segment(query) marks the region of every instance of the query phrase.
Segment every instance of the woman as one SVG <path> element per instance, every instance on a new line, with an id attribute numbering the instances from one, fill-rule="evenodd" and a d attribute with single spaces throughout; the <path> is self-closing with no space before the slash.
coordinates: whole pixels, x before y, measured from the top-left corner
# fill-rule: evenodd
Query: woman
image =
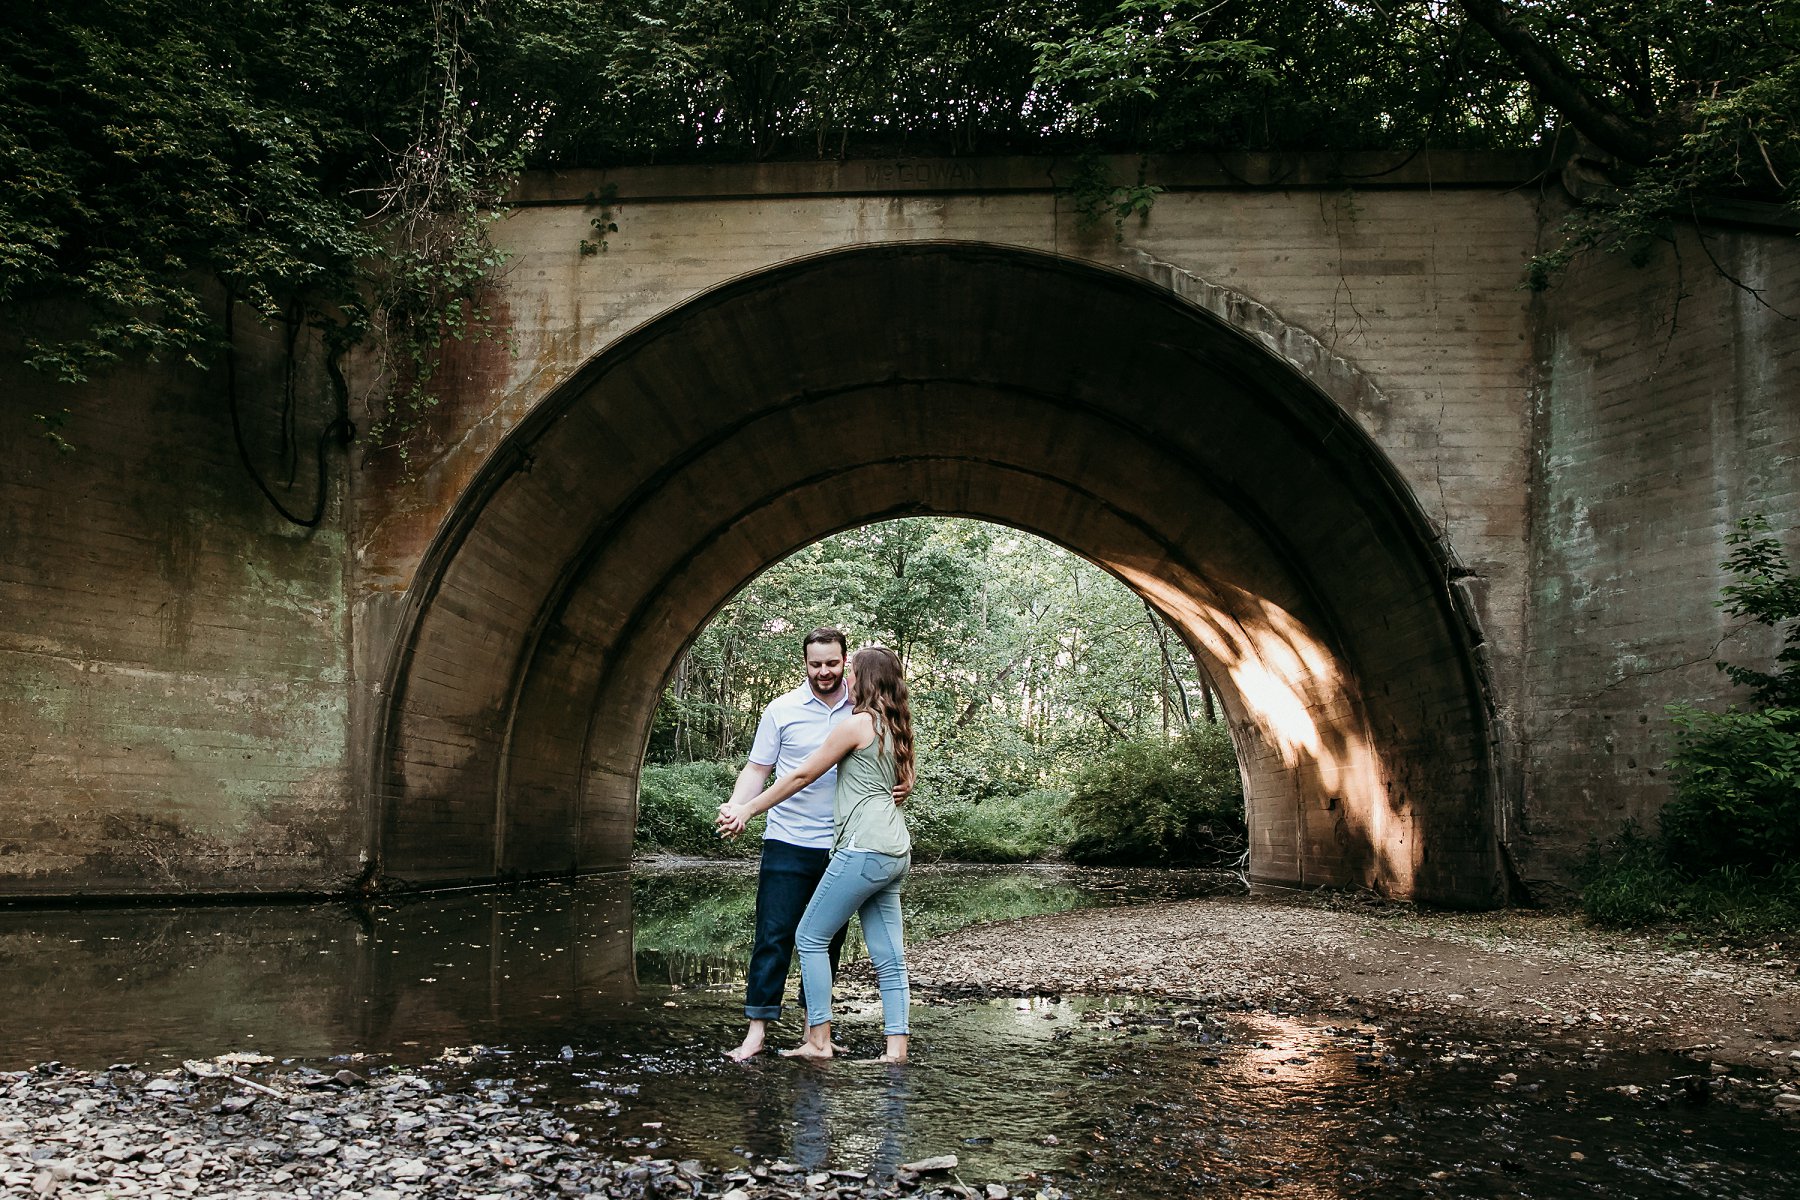
<path id="1" fill-rule="evenodd" d="M 893 795 L 896 785 L 912 786 L 914 751 L 907 690 L 897 656 L 883 647 L 868 647 L 852 655 L 850 673 L 853 712 L 829 733 L 822 747 L 766 791 L 747 802 L 723 805 L 717 822 L 723 836 L 737 836 L 750 818 L 793 796 L 837 765 L 833 850 L 827 869 L 800 921 L 795 937 L 807 1010 L 805 1041 L 785 1056 L 826 1059 L 833 1057 L 829 943 L 856 911 L 877 974 L 882 1001 L 887 1050 L 877 1061 L 896 1063 L 907 1061 L 910 997 L 906 967 L 899 891 L 910 866 L 911 838 Z"/>

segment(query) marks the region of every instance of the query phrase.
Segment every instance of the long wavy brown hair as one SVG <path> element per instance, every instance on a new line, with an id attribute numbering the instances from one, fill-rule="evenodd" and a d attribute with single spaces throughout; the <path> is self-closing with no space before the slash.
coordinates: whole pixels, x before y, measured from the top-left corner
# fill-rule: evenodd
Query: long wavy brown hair
<path id="1" fill-rule="evenodd" d="M 888 754 L 887 742 L 890 738 L 897 783 L 910 786 L 914 780 L 914 743 L 910 717 L 909 694 L 899 660 L 893 652 L 881 646 L 871 646 L 856 651 L 851 658 L 853 711 L 870 713 L 876 719 L 879 754 Z M 887 731 L 888 739 L 881 738 L 881 730 Z"/>

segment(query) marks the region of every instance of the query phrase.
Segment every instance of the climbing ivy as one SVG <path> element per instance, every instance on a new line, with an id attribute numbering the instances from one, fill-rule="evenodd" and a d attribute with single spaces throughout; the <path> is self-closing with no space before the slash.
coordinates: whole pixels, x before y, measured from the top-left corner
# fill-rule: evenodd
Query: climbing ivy
<path id="1" fill-rule="evenodd" d="M 524 106 L 492 117 L 473 99 L 466 74 L 495 30 L 487 0 L 440 0 L 418 7 L 243 0 L 116 0 L 110 3 L 6 6 L 0 21 L 0 179 L 0 301 L 11 304 L 26 364 L 73 383 L 128 355 L 214 366 L 226 349 L 221 294 L 274 326 L 300 320 L 318 330 L 333 356 L 372 340 L 384 365 L 385 388 L 365 399 L 376 437 L 399 437 L 427 400 L 433 362 L 445 339 L 469 336 L 486 322 L 479 289 L 499 261 L 485 234 L 523 150 Z M 66 412 L 32 414 L 42 431 L 61 444 Z"/>
<path id="2" fill-rule="evenodd" d="M 1131 217 L 1146 219 L 1163 188 L 1146 182 L 1146 164 L 1140 161 L 1136 182 L 1132 185 L 1117 184 L 1107 159 L 1095 153 L 1079 157 L 1072 179 L 1065 190 L 1070 197 L 1076 213 L 1078 228 L 1085 232 L 1097 230 L 1110 219 L 1115 242 L 1123 242 L 1126 220 Z"/>

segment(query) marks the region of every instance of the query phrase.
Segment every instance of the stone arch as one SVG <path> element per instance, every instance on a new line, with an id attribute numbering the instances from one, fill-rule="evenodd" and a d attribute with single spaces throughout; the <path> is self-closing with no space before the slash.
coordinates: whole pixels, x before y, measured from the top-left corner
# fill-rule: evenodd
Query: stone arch
<path id="1" fill-rule="evenodd" d="M 411 883 L 439 883 L 618 866 L 630 855 L 638 770 L 655 701 L 678 652 L 736 590 L 766 566 L 825 533 L 889 516 L 924 513 L 977 517 L 1027 529 L 1078 551 L 1124 580 L 1173 621 L 1221 688 L 1245 769 L 1255 880 L 1294 884 L 1361 884 L 1424 900 L 1484 905 L 1500 898 L 1489 709 L 1475 651 L 1480 637 L 1456 600 L 1447 552 L 1403 480 L 1343 406 L 1370 387 L 1346 365 L 1260 311 L 1206 295 L 1154 263 L 1132 274 L 1029 251 L 964 243 L 915 243 L 837 250 L 732 281 L 661 316 L 598 355 L 537 407 L 485 465 L 439 533 L 406 600 L 373 755 L 380 804 L 379 869 Z"/>

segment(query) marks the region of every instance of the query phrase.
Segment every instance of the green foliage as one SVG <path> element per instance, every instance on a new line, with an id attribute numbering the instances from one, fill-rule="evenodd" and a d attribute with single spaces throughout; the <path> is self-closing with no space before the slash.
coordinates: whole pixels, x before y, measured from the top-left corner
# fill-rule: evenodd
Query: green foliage
<path id="1" fill-rule="evenodd" d="M 1681 731 L 1670 764 L 1676 782 L 1676 798 L 1663 808 L 1660 827 L 1670 861 L 1694 871 L 1728 867 L 1763 873 L 1785 864 L 1800 862 L 1800 709 L 1784 708 L 1716 713 L 1674 705 L 1670 711 Z"/>
<path id="2" fill-rule="evenodd" d="M 1800 126 L 1792 118 L 1800 108 L 1800 8 L 1742 0 L 1604 0 L 1589 4 L 1502 5 L 1486 0 L 1464 5 L 1486 32 L 1497 30 L 1508 57 L 1537 91 L 1550 98 L 1568 134 L 1564 144 L 1582 154 L 1584 204 L 1566 221 L 1562 243 L 1532 262 L 1527 281 L 1541 288 L 1574 257 L 1591 250 L 1622 254 L 1641 262 L 1674 225 L 1694 221 L 1712 200 L 1755 200 L 1800 212 Z"/>
<path id="3" fill-rule="evenodd" d="M 880 155 L 1569 147 L 1579 133 L 1599 182 L 1562 243 L 1532 267 L 1540 286 L 1575 254 L 1598 247 L 1636 253 L 1714 197 L 1800 205 L 1800 7 L 1743 0 L 1555 0 L 1527 5 L 1485 0 L 1293 0 L 1072 0 L 1047 7 L 1002 0 L 846 3 L 650 0 L 630 6 L 570 0 L 433 0 L 428 4 L 217 0 L 6 5 L 0 21 L 0 302 L 31 307 L 20 325 L 27 362 L 69 381 L 131 354 L 205 363 L 221 338 L 215 284 L 274 324 L 298 317 L 324 331 L 332 350 L 372 341 L 387 376 L 371 414 L 374 441 L 406 455 L 433 401 L 436 372 L 449 343 L 496 334 L 484 295 L 499 262 L 486 236 L 515 170 L 651 162 Z M 1121 222 L 1150 208 L 1155 182 L 1085 184 L 1083 210 Z M 573 253 L 600 253 L 617 224 L 605 206 Z"/>
<path id="4" fill-rule="evenodd" d="M 618 185 L 609 183 L 599 194 L 589 193 L 588 200 L 591 206 L 598 208 L 598 215 L 589 219 L 589 225 L 595 235 L 594 240 L 582 239 L 579 243 L 579 251 L 585 258 L 608 251 L 610 234 L 618 232 L 619 227 L 615 219 L 615 210 L 618 203 Z"/>
<path id="5" fill-rule="evenodd" d="M 878 641 L 901 652 L 908 673 L 920 756 L 919 798 L 971 801 L 1061 784 L 1072 770 L 1113 741 L 1178 728 L 1208 700 L 1187 648 L 1127 588 L 1078 556 L 1036 538 L 966 519 L 909 518 L 862 527 L 808 546 L 754 579 L 703 631 L 680 662 L 660 706 L 648 753 L 652 761 L 737 757 L 746 752 L 760 712 L 771 698 L 802 683 L 799 640 L 813 626 L 846 628 L 853 646 Z"/>
<path id="6" fill-rule="evenodd" d="M 244 0 L 125 0 L 106 4 L 11 5 L 0 16 L 0 226 L 0 299 L 17 307 L 26 363 L 71 383 L 131 354 L 207 365 L 223 340 L 218 293 L 240 300 L 270 325 L 302 320 L 320 329 L 333 354 L 374 335 L 392 390 L 372 403 L 376 440 L 404 435 L 429 401 L 429 380 L 444 342 L 477 334 L 486 319 L 477 299 L 498 261 L 485 233 L 523 149 L 524 109 L 481 107 L 465 79 L 472 61 L 494 47 L 499 0 L 439 0 L 429 5 L 249 3 Z"/>
<path id="7" fill-rule="evenodd" d="M 647 951 L 685 955 L 703 959 L 725 957 L 741 960 L 753 943 L 756 888 L 754 874 L 730 875 L 722 879 L 711 871 L 658 873 L 634 870 L 631 880 L 634 948 L 640 953 Z"/>
<path id="8" fill-rule="evenodd" d="M 1076 776 L 1065 818 L 1075 832 L 1066 852 L 1073 861 L 1126 865 L 1214 865 L 1232 861 L 1246 849 L 1244 801 L 1235 751 L 1224 725 L 1202 723 L 1175 740 L 1122 743 Z"/>
<path id="9" fill-rule="evenodd" d="M 701 960 L 742 962 L 751 945 L 754 929 L 755 873 L 714 869 L 703 871 L 635 871 L 632 878 L 634 938 L 636 951 L 685 956 Z M 915 868 L 901 891 L 905 929 L 909 943 L 946 934 L 974 923 L 1022 918 L 1083 908 L 1095 903 L 1093 892 L 1049 876 L 1033 876 L 1018 872 L 992 873 L 963 870 L 942 872 Z M 845 944 L 845 961 L 856 961 L 867 954 L 860 936 L 851 936 Z"/>
<path id="10" fill-rule="evenodd" d="M 1136 184 L 1128 187 L 1116 184 L 1106 160 L 1099 155 L 1089 153 L 1078 160 L 1075 174 L 1067 189 L 1075 208 L 1078 228 L 1088 232 L 1096 229 L 1110 217 L 1115 242 L 1123 242 L 1126 219 L 1133 217 L 1145 220 L 1162 188 L 1145 183 L 1146 166 L 1141 163 Z"/>
<path id="11" fill-rule="evenodd" d="M 1582 874 L 1582 905 L 1587 916 L 1598 924 L 1613 928 L 1638 927 L 1669 919 L 1673 914 L 1670 906 L 1674 893 L 1670 886 L 1670 874 L 1659 847 L 1633 823 L 1628 823 L 1614 843 L 1606 848 L 1592 847 Z"/>
<path id="12" fill-rule="evenodd" d="M 1678 927 L 1675 938 L 1702 936 L 1744 945 L 1789 944 L 1800 929 L 1800 863 L 1790 863 L 1757 873 L 1732 865 L 1697 871 L 1675 865 L 1666 846 L 1631 827 L 1606 848 L 1594 848 L 1583 874 L 1582 910 L 1595 924 L 1610 928 Z"/>
<path id="13" fill-rule="evenodd" d="M 1020 794 L 995 796 L 979 801 L 946 801 L 923 799 L 908 806 L 906 817 L 915 840 L 914 857 L 920 861 L 942 860 L 979 863 L 1016 863 L 1040 860 L 1059 852 L 1068 840 L 1068 824 L 1064 816 L 1068 793 L 1058 789 L 1036 789 Z"/>
<path id="14" fill-rule="evenodd" d="M 702 761 L 662 765 L 646 764 L 640 776 L 639 813 L 633 848 L 640 853 L 659 850 L 680 854 L 710 857 L 755 857 L 766 819 L 759 817 L 737 839 L 723 840 L 717 836 L 714 822 L 719 805 L 729 798 L 738 772 L 731 763 Z"/>
<path id="15" fill-rule="evenodd" d="M 1741 520 L 1727 540 L 1733 549 L 1723 567 L 1732 580 L 1722 588 L 1720 605 L 1729 614 L 1775 630 L 1787 624 L 1772 673 L 1721 662 L 1717 665 L 1735 685 L 1750 688 L 1757 704 L 1772 708 L 1800 708 L 1800 624 L 1791 624 L 1800 619 L 1800 580 L 1793 573 L 1786 550 L 1770 529 L 1765 517 L 1759 514 Z"/>
<path id="16" fill-rule="evenodd" d="M 1035 878 L 1016 872 L 994 874 L 965 872 L 943 873 L 915 870 L 903 888 L 902 897 L 906 934 L 909 942 L 944 935 L 976 923 L 1019 919 L 1088 907 L 1095 902 L 1090 891 L 1050 878 Z"/>
<path id="17" fill-rule="evenodd" d="M 752 581 L 694 641 L 662 700 L 649 750 L 652 762 L 715 758 L 740 764 L 763 707 L 771 698 L 802 683 L 799 637 L 819 624 L 845 628 L 853 646 L 873 640 L 902 650 L 911 689 L 920 772 L 906 812 L 921 861 L 1018 862 L 1058 855 L 1071 836 L 1064 810 L 1069 779 L 1109 747 L 1133 739 L 1158 743 L 1205 716 L 1213 700 L 1185 645 L 1125 586 L 1073 554 L 1035 537 L 965 519 L 909 518 L 852 530 L 805 548 Z M 1214 758 L 1183 749 L 1170 758 L 1171 770 L 1211 771 L 1221 752 L 1242 824 L 1235 760 L 1222 728 L 1192 735 Z M 706 853 L 698 828 L 659 843 L 685 853 Z M 692 807 L 709 825 L 717 799 Z M 1106 857 L 1103 842 L 1089 839 L 1089 854 Z"/>

